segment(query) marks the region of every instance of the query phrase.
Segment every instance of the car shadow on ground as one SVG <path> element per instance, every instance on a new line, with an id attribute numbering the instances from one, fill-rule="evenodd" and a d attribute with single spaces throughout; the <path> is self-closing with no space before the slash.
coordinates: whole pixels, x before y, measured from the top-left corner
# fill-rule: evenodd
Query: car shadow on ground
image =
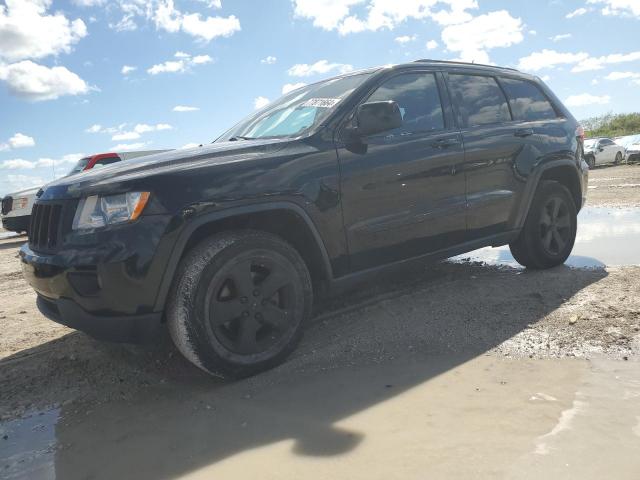
<path id="1" fill-rule="evenodd" d="M 55 478 L 127 478 L 134 472 L 137 479 L 173 478 L 258 447 L 289 440 L 293 454 L 322 457 L 344 454 L 356 448 L 366 435 L 337 425 L 341 421 L 391 399 L 486 352 L 533 325 L 584 288 L 608 275 L 604 269 L 579 270 L 562 267 L 543 272 L 493 267 L 477 263 L 444 263 L 427 267 L 412 265 L 380 276 L 333 299 L 321 301 L 299 348 L 284 365 L 255 377 L 235 382 L 225 382 L 210 378 L 189 365 L 168 346 L 145 350 L 102 344 L 77 333 L 1 360 L 0 370 L 11 384 L 15 402 L 30 396 L 37 405 L 38 392 L 62 382 L 50 402 L 61 405 L 61 419 L 55 427 L 56 442 L 66 447 L 55 450 Z M 68 392 L 77 392 L 76 398 L 68 398 Z"/>

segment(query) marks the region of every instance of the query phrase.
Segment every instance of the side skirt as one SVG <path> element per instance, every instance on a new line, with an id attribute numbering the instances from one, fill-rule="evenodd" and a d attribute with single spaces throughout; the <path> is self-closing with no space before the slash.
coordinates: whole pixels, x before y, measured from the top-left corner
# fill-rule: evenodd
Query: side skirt
<path id="1" fill-rule="evenodd" d="M 375 275 L 383 274 L 405 266 L 408 264 L 416 262 L 428 263 L 433 262 L 469 252 L 477 249 L 489 246 L 496 247 L 507 244 L 516 239 L 520 231 L 518 230 L 512 230 L 503 233 L 467 242 L 433 252 L 368 269 L 352 273 L 332 280 L 329 286 L 329 294 L 335 294 L 349 289 Z"/>

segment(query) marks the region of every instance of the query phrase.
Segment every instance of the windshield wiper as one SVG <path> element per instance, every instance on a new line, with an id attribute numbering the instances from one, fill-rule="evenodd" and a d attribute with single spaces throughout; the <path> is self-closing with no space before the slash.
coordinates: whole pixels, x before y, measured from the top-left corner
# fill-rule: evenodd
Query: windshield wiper
<path id="1" fill-rule="evenodd" d="M 236 141 L 241 139 L 242 140 L 252 140 L 256 139 L 256 137 L 238 136 L 234 136 L 228 139 L 230 140 L 227 141 Z"/>

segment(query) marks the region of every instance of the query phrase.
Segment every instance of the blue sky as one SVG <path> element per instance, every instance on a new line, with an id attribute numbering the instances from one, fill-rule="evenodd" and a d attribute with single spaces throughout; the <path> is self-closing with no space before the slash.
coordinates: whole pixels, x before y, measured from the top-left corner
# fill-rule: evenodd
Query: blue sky
<path id="1" fill-rule="evenodd" d="M 288 86 L 315 81 L 343 71 L 422 58 L 457 59 L 515 67 L 542 76 L 579 119 L 607 112 L 640 111 L 640 0 L 176 0 L 70 0 L 0 0 L 0 195 L 48 181 L 64 172 L 82 155 L 116 150 L 174 148 L 210 141 L 259 106 L 280 96 Z"/>

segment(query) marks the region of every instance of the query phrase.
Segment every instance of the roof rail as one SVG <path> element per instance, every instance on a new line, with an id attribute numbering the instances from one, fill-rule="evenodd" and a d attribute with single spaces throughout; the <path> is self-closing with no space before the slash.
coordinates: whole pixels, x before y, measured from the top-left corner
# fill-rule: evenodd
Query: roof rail
<path id="1" fill-rule="evenodd" d="M 468 65 L 486 67 L 503 69 L 515 71 L 519 71 L 517 69 L 509 67 L 502 67 L 494 65 L 482 64 L 469 62 L 457 61 L 442 60 L 426 59 L 419 59 L 414 61 L 414 63 L 426 62 L 433 63 L 438 63 L 456 65 Z"/>

